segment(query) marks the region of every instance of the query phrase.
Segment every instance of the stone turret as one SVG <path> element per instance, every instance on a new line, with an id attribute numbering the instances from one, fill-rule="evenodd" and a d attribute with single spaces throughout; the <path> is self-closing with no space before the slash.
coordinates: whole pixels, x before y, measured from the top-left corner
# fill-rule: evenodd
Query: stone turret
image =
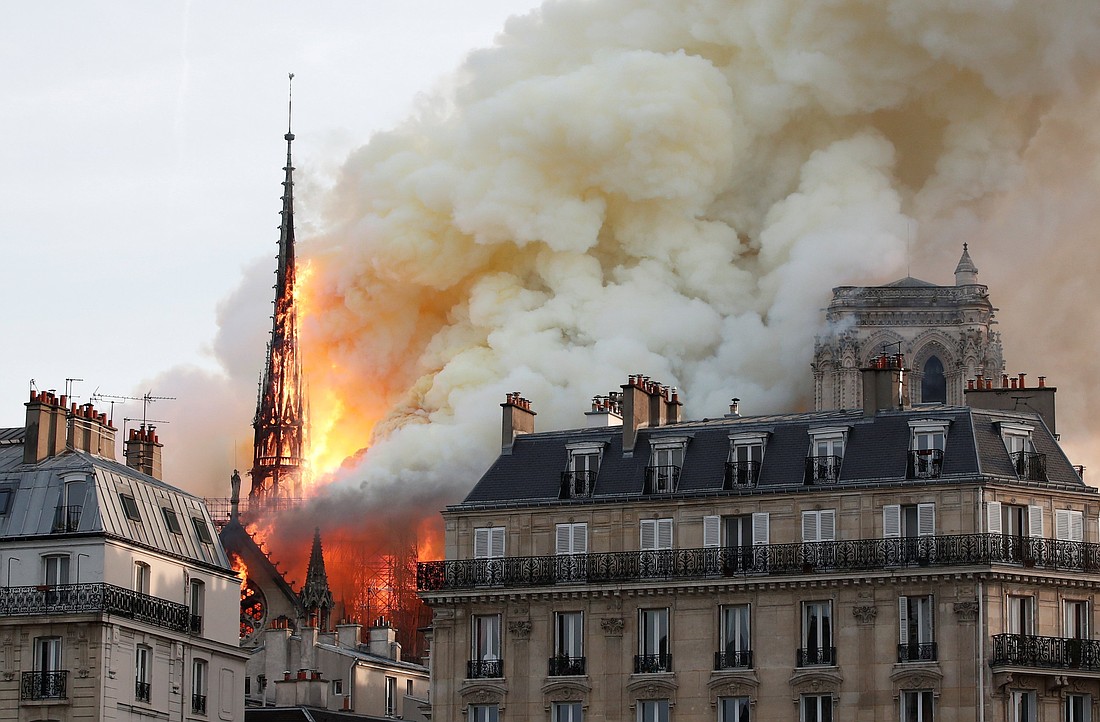
<path id="1" fill-rule="evenodd" d="M 317 627 L 323 630 L 327 630 L 329 625 L 329 617 L 334 604 L 333 596 L 329 587 L 323 554 L 319 527 L 315 532 L 304 587 L 299 595 L 299 599 L 307 615 L 306 626 Z"/>

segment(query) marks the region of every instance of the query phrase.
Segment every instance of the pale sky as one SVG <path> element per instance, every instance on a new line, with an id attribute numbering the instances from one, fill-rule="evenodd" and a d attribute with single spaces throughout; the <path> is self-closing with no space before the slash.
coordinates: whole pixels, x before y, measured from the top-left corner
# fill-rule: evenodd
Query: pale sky
<path id="1" fill-rule="evenodd" d="M 216 331 L 216 307 L 240 284 L 244 268 L 268 258 L 274 269 L 285 144 L 287 72 L 294 72 L 294 126 L 301 236 L 308 234 L 309 207 L 348 152 L 410 115 L 422 94 L 444 81 L 470 50 L 490 45 L 509 16 L 530 12 L 537 0 L 426 0 L 321 2 L 147 2 L 95 1 L 25 4 L 8 10 L 0 27 L 0 60 L 5 70 L 0 106 L 3 167 L 0 177 L 0 285 L 4 306 L 6 350 L 0 357 L 0 426 L 21 426 L 31 378 L 40 389 L 64 390 L 65 378 L 79 378 L 73 394 L 83 401 L 94 391 L 123 396 L 159 391 L 142 383 L 181 363 L 216 368 L 210 346 Z M 114 412 L 116 418 L 141 415 L 140 404 L 130 403 Z M 169 403 L 150 409 L 150 418 L 172 419 Z M 263 348 L 256 348 L 256 367 L 262 366 Z"/>

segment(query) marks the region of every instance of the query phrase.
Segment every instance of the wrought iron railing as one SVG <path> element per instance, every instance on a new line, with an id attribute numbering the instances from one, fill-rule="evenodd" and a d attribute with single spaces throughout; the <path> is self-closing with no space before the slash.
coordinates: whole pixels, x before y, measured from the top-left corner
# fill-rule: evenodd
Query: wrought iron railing
<path id="1" fill-rule="evenodd" d="M 835 456 L 812 456 L 806 458 L 805 484 L 812 485 L 835 483 L 839 481 L 843 457 Z"/>
<path id="2" fill-rule="evenodd" d="M 0 616 L 29 616 L 46 615 L 55 616 L 68 614 L 91 613 L 115 614 L 163 628 L 185 633 L 190 631 L 190 614 L 187 606 L 101 582 L 88 584 L 26 586 L 0 588 Z"/>
<path id="3" fill-rule="evenodd" d="M 752 650 L 740 650 L 738 651 L 728 651 L 715 653 L 715 670 L 743 668 L 752 668 Z"/>
<path id="4" fill-rule="evenodd" d="M 993 646 L 990 666 L 1009 665 L 1027 667 L 1063 669 L 1077 669 L 1089 671 L 1100 671 L 1100 640 L 1054 637 L 1014 634 L 999 634 L 993 636 Z"/>
<path id="5" fill-rule="evenodd" d="M 69 506 L 60 506 L 56 507 L 53 523 L 51 529 L 51 533 L 59 533 L 74 532 L 78 530 L 81 514 L 83 507 L 78 505 L 73 505 Z"/>
<path id="6" fill-rule="evenodd" d="M 488 678 L 503 678 L 503 662 L 500 658 L 495 660 L 468 660 L 467 665 L 467 679 Z"/>
<path id="7" fill-rule="evenodd" d="M 20 698 L 24 700 L 63 699 L 67 698 L 67 683 L 68 671 L 56 670 L 52 671 L 30 671 L 22 673 L 21 681 Z"/>
<path id="8" fill-rule="evenodd" d="M 836 647 L 811 647 L 807 648 L 799 648 L 796 652 L 796 667 L 818 666 L 820 665 L 829 666 L 835 666 L 837 663 Z"/>
<path id="9" fill-rule="evenodd" d="M 586 498 L 592 495 L 596 479 L 597 472 L 590 470 L 562 471 L 561 478 L 561 486 L 559 498 L 563 499 L 576 498 Z"/>
<path id="10" fill-rule="evenodd" d="M 139 680 L 135 680 L 135 698 L 137 701 L 148 702 L 151 700 L 151 683 Z"/>
<path id="11" fill-rule="evenodd" d="M 578 657 L 562 656 L 549 657 L 548 676 L 578 676 L 586 674 L 586 658 L 582 656 Z"/>
<path id="12" fill-rule="evenodd" d="M 193 713 L 206 714 L 206 710 L 207 696 L 199 694 L 192 694 L 192 700 L 191 707 Z"/>
<path id="13" fill-rule="evenodd" d="M 681 466 L 663 465 L 661 466 L 646 466 L 644 477 L 644 494 L 652 494 L 671 493 L 676 490 L 681 470 Z"/>
<path id="14" fill-rule="evenodd" d="M 634 673 L 658 673 L 671 671 L 672 665 L 672 658 L 671 654 L 666 653 L 664 654 L 642 654 L 634 656 Z"/>
<path id="15" fill-rule="evenodd" d="M 616 583 L 647 580 L 674 580 L 860 571 L 907 567 L 947 567 L 1008 564 L 1071 572 L 1100 573 L 1100 544 L 994 534 L 961 535 L 832 541 L 824 542 L 603 553 L 419 562 L 417 579 L 418 591 L 469 590 L 485 586 L 528 587 L 569 583 Z"/>
<path id="16" fill-rule="evenodd" d="M 898 645 L 898 655 L 897 659 L 899 663 L 905 662 L 934 661 L 937 659 L 937 646 L 935 642 L 927 642 L 925 643 L 904 643 Z"/>
<path id="17" fill-rule="evenodd" d="M 190 617 L 190 633 L 193 635 L 201 635 L 203 628 L 203 616 L 191 614 Z"/>
<path id="18" fill-rule="evenodd" d="M 1011 453 L 1011 455 L 1017 476 L 1022 480 L 1041 481 L 1046 481 L 1046 454 L 1022 451 Z"/>
<path id="19" fill-rule="evenodd" d="M 755 487 L 759 476 L 760 462 L 751 460 L 742 460 L 740 461 L 727 461 L 725 465 L 724 490 L 730 490 Z"/>
<path id="20" fill-rule="evenodd" d="M 909 454 L 907 472 L 907 479 L 923 479 L 938 478 L 942 475 L 943 451 L 938 449 L 927 449 L 925 450 L 911 450 Z"/>

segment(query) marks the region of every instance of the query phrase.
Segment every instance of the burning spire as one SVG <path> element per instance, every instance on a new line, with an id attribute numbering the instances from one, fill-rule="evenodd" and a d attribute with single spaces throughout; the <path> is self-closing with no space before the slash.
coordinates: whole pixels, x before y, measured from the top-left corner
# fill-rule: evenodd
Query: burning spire
<path id="1" fill-rule="evenodd" d="M 319 528 L 316 527 L 304 586 L 298 597 L 306 613 L 323 630 L 328 628 L 329 615 L 334 603 L 327 576 L 323 554 Z"/>
<path id="2" fill-rule="evenodd" d="M 251 473 L 252 482 L 250 497 L 259 500 L 300 497 L 306 469 L 306 423 L 302 391 L 302 366 L 298 346 L 298 324 L 295 296 L 296 273 L 294 243 L 292 142 L 294 138 L 290 121 L 292 95 L 288 94 L 287 156 L 282 203 L 278 262 L 272 331 L 253 424 L 255 430 L 254 461 Z"/>

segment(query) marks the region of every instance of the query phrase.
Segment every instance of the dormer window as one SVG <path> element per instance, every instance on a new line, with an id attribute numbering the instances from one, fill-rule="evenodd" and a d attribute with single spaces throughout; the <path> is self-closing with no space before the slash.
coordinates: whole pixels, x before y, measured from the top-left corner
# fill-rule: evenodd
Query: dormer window
<path id="1" fill-rule="evenodd" d="M 603 444 L 583 443 L 567 445 L 568 456 L 568 465 L 566 471 L 562 472 L 560 498 L 564 499 L 575 498 L 586 498 L 592 495 L 598 473 L 603 448 Z"/>
<path id="2" fill-rule="evenodd" d="M 846 441 L 848 427 L 823 427 L 810 430 L 811 442 L 806 464 L 805 484 L 836 483 L 839 479 Z"/>
<path id="3" fill-rule="evenodd" d="M 946 420 L 930 420 L 910 421 L 911 437 L 906 479 L 923 479 L 940 478 L 947 430 L 950 422 Z"/>
<path id="4" fill-rule="evenodd" d="M 644 493 L 649 494 L 673 493 L 677 488 L 683 461 L 687 440 L 683 437 L 669 438 L 654 439 L 651 443 L 652 451 L 650 461 L 650 465 L 646 467 Z"/>
<path id="5" fill-rule="evenodd" d="M 757 482 L 762 461 L 767 434 L 763 433 L 743 434 L 730 434 L 730 447 L 725 470 L 724 489 L 729 490 L 755 487 Z"/>
<path id="6" fill-rule="evenodd" d="M 1046 480 L 1046 454 L 1036 453 L 1032 441 L 1032 429 L 1031 425 L 1001 422 L 998 426 L 1003 441 L 1008 452 L 1017 476 L 1022 480 L 1041 481 Z"/>

